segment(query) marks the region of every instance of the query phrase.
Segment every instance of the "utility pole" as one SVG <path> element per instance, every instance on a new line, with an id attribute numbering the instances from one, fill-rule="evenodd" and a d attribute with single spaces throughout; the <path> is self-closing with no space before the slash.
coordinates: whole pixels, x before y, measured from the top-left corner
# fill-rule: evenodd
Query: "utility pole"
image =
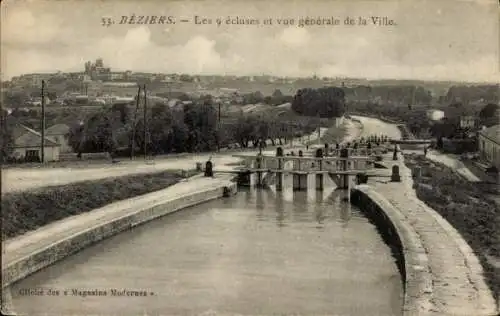
<path id="1" fill-rule="evenodd" d="M 136 102 L 136 106 L 134 114 L 132 130 L 131 149 L 131 160 L 135 159 L 134 158 L 135 146 L 135 141 L 136 123 L 137 113 L 138 111 L 140 99 L 140 96 L 141 88 L 139 84 L 138 89 L 137 98 Z"/>
<path id="2" fill-rule="evenodd" d="M 143 87 L 144 97 L 144 109 L 143 118 L 144 126 L 143 130 L 144 134 L 144 158 L 146 161 L 147 151 L 147 132 L 146 128 L 147 124 L 146 120 L 147 108 L 147 96 L 146 85 L 145 83 Z"/>
<path id="3" fill-rule="evenodd" d="M 412 107 L 413 107 L 415 103 L 415 99 L 416 91 L 417 87 L 415 85 L 413 90 L 412 97 Z"/>
<path id="4" fill-rule="evenodd" d="M 45 95 L 44 91 L 45 87 L 45 82 L 46 81 L 42 80 L 41 97 L 42 99 L 41 104 L 42 108 L 41 119 L 41 152 L 40 157 L 41 163 L 44 163 L 45 161 L 44 149 L 45 145 Z"/>
<path id="5" fill-rule="evenodd" d="M 321 143 L 321 117 L 319 113 L 318 114 L 318 145 L 322 144 Z"/>
<path id="6" fill-rule="evenodd" d="M 220 152 L 220 142 L 221 134 L 220 136 L 221 130 L 221 104 L 219 101 L 218 106 L 218 124 L 217 141 L 217 151 Z"/>

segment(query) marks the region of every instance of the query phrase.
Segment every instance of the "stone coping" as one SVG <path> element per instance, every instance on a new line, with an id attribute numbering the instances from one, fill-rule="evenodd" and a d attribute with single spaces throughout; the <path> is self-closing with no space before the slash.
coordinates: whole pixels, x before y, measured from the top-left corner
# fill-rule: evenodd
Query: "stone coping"
<path id="1" fill-rule="evenodd" d="M 406 220 L 403 214 L 381 195 L 367 185 L 359 185 L 354 187 L 352 192 L 353 200 L 359 198 L 364 205 L 360 205 L 365 211 L 376 212 L 381 212 L 372 216 L 387 216 L 388 224 L 393 226 L 401 245 L 403 271 L 404 287 L 404 293 L 403 315 L 423 315 L 431 313 L 432 303 L 432 281 L 428 265 L 428 257 L 418 236 L 411 226 Z M 366 204 L 372 204 L 375 208 L 371 207 Z"/>
<path id="2" fill-rule="evenodd" d="M 423 210 L 439 224 L 439 228 L 443 230 L 446 234 L 455 244 L 463 257 L 464 263 L 470 272 L 467 275 L 468 281 L 474 289 L 476 295 L 475 299 L 481 310 L 478 314 L 496 316 L 500 315 L 500 302 L 495 302 L 492 294 L 483 277 L 483 268 L 478 258 L 470 246 L 460 234 L 447 220 L 421 200 L 419 200 L 413 187 L 414 183 L 411 170 L 404 162 L 404 156 L 401 155 L 399 160 L 400 170 L 400 174 L 405 178 L 403 182 L 406 190 L 413 193 L 416 201 Z"/>
<path id="3" fill-rule="evenodd" d="M 90 245 L 113 235 L 164 215 L 192 206 L 237 192 L 237 185 L 227 177 L 195 179 L 179 183 L 165 189 L 107 205 L 98 209 L 71 217 L 40 228 L 32 232 L 4 242 L 2 260 L 2 288 L 20 280 L 31 274 L 40 270 Z"/>

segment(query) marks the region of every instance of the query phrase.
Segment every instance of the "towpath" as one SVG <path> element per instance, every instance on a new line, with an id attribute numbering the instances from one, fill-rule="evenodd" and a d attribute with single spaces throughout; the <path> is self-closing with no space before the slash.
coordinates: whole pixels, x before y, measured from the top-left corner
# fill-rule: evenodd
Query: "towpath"
<path id="1" fill-rule="evenodd" d="M 428 305 L 417 315 L 496 315 L 498 311 L 493 297 L 482 276 L 482 268 L 473 251 L 456 230 L 442 217 L 434 210 L 418 199 L 413 188 L 413 182 L 411 171 L 407 168 L 401 155 L 397 161 L 392 161 L 392 152 L 384 157 L 384 163 L 389 167 L 398 165 L 402 182 L 390 182 L 388 178 L 370 178 L 368 185 L 381 195 L 400 211 L 414 231 L 418 235 L 427 256 L 428 264 L 424 272 L 430 275 L 431 284 L 421 294 L 420 299 L 427 300 Z M 364 126 L 360 136 L 365 136 L 382 133 L 396 139 L 401 137 L 399 130 L 393 125 L 370 118 L 358 117 Z"/>

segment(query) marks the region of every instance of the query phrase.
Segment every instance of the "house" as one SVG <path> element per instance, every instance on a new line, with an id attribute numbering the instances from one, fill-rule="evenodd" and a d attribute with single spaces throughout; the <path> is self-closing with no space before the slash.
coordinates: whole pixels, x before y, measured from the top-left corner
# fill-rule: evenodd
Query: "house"
<path id="1" fill-rule="evenodd" d="M 11 158 L 14 158 L 18 161 L 38 161 L 41 157 L 40 153 L 41 151 L 41 134 L 38 132 L 21 124 L 17 124 L 13 131 L 14 146 Z M 44 150 L 45 162 L 53 161 L 59 161 L 60 145 L 45 136 Z"/>
<path id="2" fill-rule="evenodd" d="M 469 129 L 474 128 L 477 126 L 478 120 L 477 118 L 473 116 L 466 115 L 464 116 L 460 116 L 460 128 L 465 129 Z"/>
<path id="3" fill-rule="evenodd" d="M 444 118 L 445 114 L 444 111 L 432 109 L 426 112 L 427 118 L 433 121 L 438 121 Z"/>
<path id="4" fill-rule="evenodd" d="M 61 153 L 67 153 L 72 152 L 72 147 L 69 145 L 68 140 L 68 136 L 70 129 L 69 125 L 63 124 L 57 124 L 52 126 L 45 131 L 45 136 L 49 139 L 58 144 L 61 145 L 60 150 Z"/>
<path id="5" fill-rule="evenodd" d="M 491 127 L 484 129 L 478 133 L 478 141 L 479 153 L 482 160 L 483 160 L 492 166 L 494 166 L 500 170 L 500 125 L 496 125 Z"/>

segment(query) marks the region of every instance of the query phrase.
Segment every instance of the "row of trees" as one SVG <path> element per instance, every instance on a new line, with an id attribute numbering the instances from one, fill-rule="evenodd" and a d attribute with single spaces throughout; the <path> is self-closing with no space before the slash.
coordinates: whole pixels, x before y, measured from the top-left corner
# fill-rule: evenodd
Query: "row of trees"
<path id="1" fill-rule="evenodd" d="M 81 124 L 76 125 L 71 128 L 69 136 L 69 143 L 76 152 L 100 152 L 105 151 L 117 155 L 130 155 L 133 146 L 137 152 L 143 150 L 145 144 L 148 153 L 161 154 L 176 152 L 195 152 L 210 151 L 233 144 L 238 144 L 242 147 L 256 146 L 260 139 L 270 140 L 273 144 L 277 142 L 281 144 L 291 138 L 313 131 L 319 125 L 316 119 L 295 116 L 278 120 L 275 114 L 267 112 L 263 115 L 242 115 L 225 119 L 219 123 L 217 108 L 210 99 L 200 99 L 196 103 L 184 105 L 181 109 L 171 108 L 161 103 L 155 104 L 147 113 L 146 138 L 144 132 L 144 121 L 141 108 L 137 114 L 134 108 L 123 105 L 116 106 L 91 115 Z"/>
<path id="2" fill-rule="evenodd" d="M 475 102 L 497 103 L 500 99 L 500 92 L 499 85 L 497 84 L 495 85 L 487 85 L 465 86 L 454 86 L 450 87 L 443 101 L 449 103 L 461 102 L 462 103 L 467 104 Z"/>
<path id="3" fill-rule="evenodd" d="M 398 104 L 428 104 L 432 102 L 433 97 L 430 91 L 420 86 L 406 85 L 392 85 L 370 86 L 365 86 L 362 85 L 354 87 L 346 87 L 344 90 L 348 99 L 353 100 L 363 101 L 375 99 L 379 99 L 383 102 L 390 102 Z"/>
<path id="4" fill-rule="evenodd" d="M 308 116 L 317 116 L 323 118 L 341 117 L 346 112 L 345 95 L 343 89 L 335 87 L 325 87 L 323 88 L 315 89 L 307 88 L 298 90 L 293 99 L 292 108 L 297 114 Z"/>

